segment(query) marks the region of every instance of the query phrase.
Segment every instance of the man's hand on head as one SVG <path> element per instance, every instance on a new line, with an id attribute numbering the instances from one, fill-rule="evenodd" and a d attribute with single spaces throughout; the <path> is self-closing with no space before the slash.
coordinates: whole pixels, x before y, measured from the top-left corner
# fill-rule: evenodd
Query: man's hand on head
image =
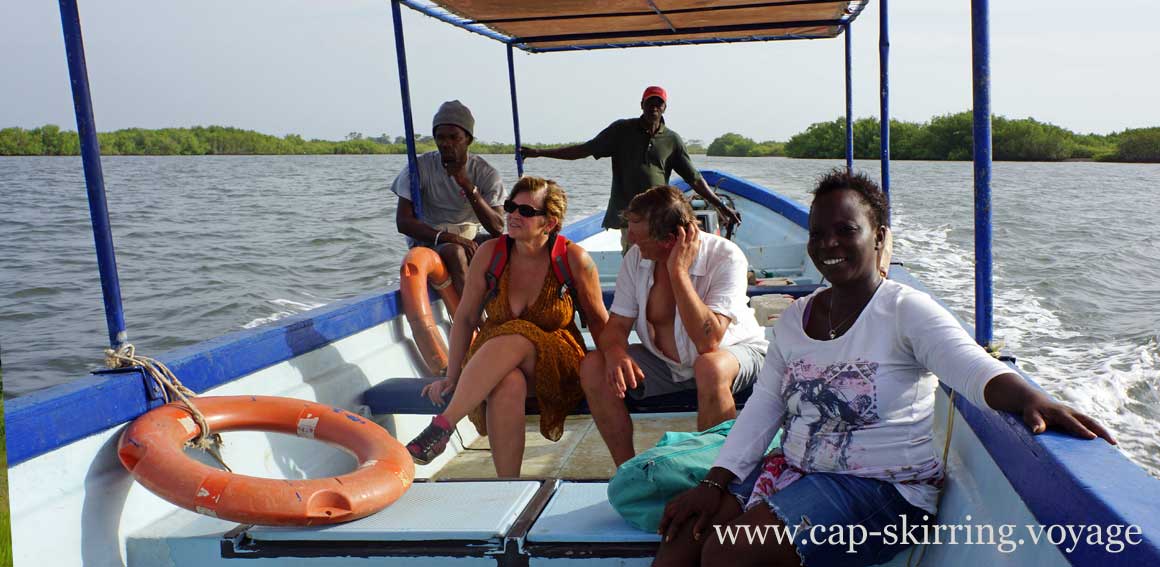
<path id="1" fill-rule="evenodd" d="M 671 275 L 676 275 L 682 273 L 687 273 L 696 257 L 699 246 L 699 227 L 695 224 L 689 224 L 678 228 L 674 237 L 674 245 L 669 254 L 666 267 Z"/>

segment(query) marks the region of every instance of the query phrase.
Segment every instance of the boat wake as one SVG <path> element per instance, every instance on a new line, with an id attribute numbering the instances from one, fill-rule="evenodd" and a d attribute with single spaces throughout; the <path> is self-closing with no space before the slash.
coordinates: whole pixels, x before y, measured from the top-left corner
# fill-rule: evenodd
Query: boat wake
<path id="1" fill-rule="evenodd" d="M 1099 420 L 1113 432 L 1126 455 L 1160 479 L 1160 431 L 1154 425 L 1160 418 L 1160 383 L 1160 344 L 1156 337 L 1094 337 L 1073 329 L 1083 326 L 1081 322 L 1070 325 L 1049 307 L 1046 297 L 1030 288 L 1011 285 L 1004 277 L 1009 268 L 998 255 L 994 263 L 994 325 L 996 338 L 1005 341 L 1004 351 L 1017 356 L 1019 367 L 1029 374 L 1050 394 Z M 895 255 L 963 320 L 974 322 L 973 251 L 953 241 L 950 225 L 926 226 L 913 224 L 905 215 L 897 214 L 892 218 L 896 228 Z"/>

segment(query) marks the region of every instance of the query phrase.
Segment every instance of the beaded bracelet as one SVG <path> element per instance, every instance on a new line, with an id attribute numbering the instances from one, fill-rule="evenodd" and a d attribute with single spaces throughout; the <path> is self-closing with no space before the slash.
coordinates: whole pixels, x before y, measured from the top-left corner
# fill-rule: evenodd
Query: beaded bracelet
<path id="1" fill-rule="evenodd" d="M 719 490 L 723 493 L 727 491 L 726 487 L 719 483 L 710 479 L 704 479 L 700 481 L 700 484 L 708 485 L 713 487 Z"/>

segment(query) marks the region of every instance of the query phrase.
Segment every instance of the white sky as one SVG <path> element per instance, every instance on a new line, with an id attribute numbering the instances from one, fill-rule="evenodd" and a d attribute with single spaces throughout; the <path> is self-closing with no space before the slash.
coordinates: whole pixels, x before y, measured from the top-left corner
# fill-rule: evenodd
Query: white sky
<path id="1" fill-rule="evenodd" d="M 81 15 L 98 130 L 223 124 L 271 134 L 340 139 L 350 131 L 397 136 L 403 131 L 390 8 L 387 0 L 201 0 L 195 1 L 81 0 Z M 585 141 L 613 119 L 639 114 L 639 94 L 648 84 L 660 84 L 669 91 L 668 123 L 687 139 L 709 140 L 729 130 L 757 139 L 784 140 L 814 122 L 833 119 L 843 114 L 843 41 L 825 40 L 601 51 L 560 54 L 515 54 L 523 139 L 532 142 Z M 1159 44 L 1150 16 L 1155 3 L 1135 0 L 1113 2 L 997 0 L 992 1 L 992 72 L 994 112 L 1010 117 L 1032 117 L 1082 132 L 1106 133 L 1130 127 L 1160 126 Z M 891 104 L 893 118 L 916 121 L 970 108 L 970 0 L 891 0 Z M 478 140 L 513 140 L 504 45 L 403 9 L 416 130 L 426 133 L 438 103 L 457 97 L 474 110 Z M 75 129 L 57 2 L 45 0 L 1 0 L 0 7 L 0 126 L 34 127 L 49 123 Z M 878 115 L 878 3 L 873 0 L 854 25 L 855 116 Z"/>

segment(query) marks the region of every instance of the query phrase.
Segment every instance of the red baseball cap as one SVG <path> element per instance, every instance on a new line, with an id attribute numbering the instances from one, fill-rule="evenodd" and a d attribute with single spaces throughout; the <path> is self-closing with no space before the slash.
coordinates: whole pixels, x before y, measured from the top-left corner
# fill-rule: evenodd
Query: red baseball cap
<path id="1" fill-rule="evenodd" d="M 658 97 L 667 103 L 667 93 L 662 87 L 656 86 L 650 86 L 644 90 L 641 100 L 642 102 L 652 97 Z"/>

